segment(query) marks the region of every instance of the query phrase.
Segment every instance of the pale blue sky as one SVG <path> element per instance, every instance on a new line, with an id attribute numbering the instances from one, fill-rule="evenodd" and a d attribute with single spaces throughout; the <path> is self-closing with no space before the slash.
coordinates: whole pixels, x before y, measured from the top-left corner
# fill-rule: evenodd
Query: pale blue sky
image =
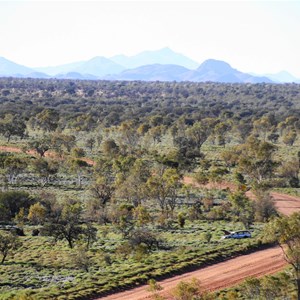
<path id="1" fill-rule="evenodd" d="M 144 50 L 156 50 L 167 46 L 175 51 L 186 55 L 200 63 L 209 58 L 225 60 L 234 67 L 244 72 L 271 73 L 286 70 L 300 78 L 300 1 L 163 1 L 83 1 L 0 1 L 0 56 L 31 67 L 54 65 L 88 59 L 100 55 L 107 57 L 122 53 L 128 55 L 133 55 Z"/>

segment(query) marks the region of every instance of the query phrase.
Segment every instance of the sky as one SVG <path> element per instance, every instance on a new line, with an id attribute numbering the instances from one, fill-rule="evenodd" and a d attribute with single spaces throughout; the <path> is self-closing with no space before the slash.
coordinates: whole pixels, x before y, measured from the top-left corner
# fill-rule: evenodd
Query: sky
<path id="1" fill-rule="evenodd" d="M 219 1 L 170 1 L 141 1 L 101 1 L 43 1 L 8 1 L 0 0 L 0 56 L 29 67 L 50 66 L 90 59 L 96 56 L 110 57 L 118 54 L 133 55 L 146 50 L 155 50 L 169 46 L 174 51 L 185 55 L 200 63 L 209 58 L 224 60 L 241 71 L 260 74 L 273 73 L 286 70 L 300 79 L 300 1 L 257 1 L 253 0 Z"/>

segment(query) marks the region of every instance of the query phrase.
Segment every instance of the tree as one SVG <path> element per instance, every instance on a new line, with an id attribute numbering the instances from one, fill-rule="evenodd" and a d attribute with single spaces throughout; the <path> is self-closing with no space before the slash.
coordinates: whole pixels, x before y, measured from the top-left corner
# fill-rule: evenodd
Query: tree
<path id="1" fill-rule="evenodd" d="M 80 224 L 81 224 L 81 215 L 83 210 L 81 202 L 70 199 L 66 199 L 63 203 L 59 204 L 57 208 L 56 213 L 53 217 L 48 219 L 47 223 L 44 225 L 43 232 L 55 238 L 55 240 L 66 240 L 70 248 L 73 248 L 75 241 L 79 239 L 82 234 L 84 234 L 84 231 Z"/>
<path id="2" fill-rule="evenodd" d="M 208 138 L 212 132 L 214 128 L 217 123 L 217 120 L 212 118 L 206 118 L 198 122 L 195 122 L 192 127 L 188 128 L 186 132 L 188 136 L 194 140 L 199 150 L 204 143 Z"/>
<path id="3" fill-rule="evenodd" d="M 146 228 L 139 228 L 131 231 L 129 237 L 129 244 L 134 248 L 135 248 L 141 245 L 146 245 L 147 250 L 149 251 L 153 249 L 157 249 L 159 245 L 159 240 L 154 232 L 153 232 Z"/>
<path id="4" fill-rule="evenodd" d="M 39 176 L 41 186 L 45 186 L 46 184 L 50 182 L 52 176 L 53 176 L 58 173 L 59 167 L 59 162 L 56 160 L 48 160 L 41 157 L 41 158 L 33 160 L 32 164 L 33 168 Z"/>
<path id="5" fill-rule="evenodd" d="M 300 163 L 298 158 L 295 158 L 289 161 L 283 162 L 282 163 L 280 167 L 279 170 L 280 175 L 288 180 L 289 185 L 292 187 L 299 187 L 299 177 Z"/>
<path id="6" fill-rule="evenodd" d="M 135 125 L 132 121 L 126 121 L 128 122 L 124 122 L 119 126 L 118 131 L 119 135 L 120 133 L 120 137 L 118 143 L 123 150 L 125 150 L 125 153 L 134 153 L 134 151 L 136 147 L 138 142 L 139 136 L 136 132 Z"/>
<path id="7" fill-rule="evenodd" d="M 16 155 L 10 154 L 12 155 L 7 155 L 4 161 L 4 168 L 7 175 L 8 182 L 12 184 L 16 182 L 17 180 L 18 175 L 19 175 L 26 170 L 27 166 L 27 159 L 25 158 L 19 157 Z"/>
<path id="8" fill-rule="evenodd" d="M 137 159 L 126 173 L 129 174 L 122 174 L 122 178 L 121 183 L 117 185 L 116 189 L 116 193 L 119 197 L 124 199 L 131 203 L 136 207 L 142 204 L 142 203 L 147 197 L 147 188 L 146 184 L 148 179 L 150 176 L 150 171 L 147 163 L 143 160 Z"/>
<path id="9" fill-rule="evenodd" d="M 221 146 L 225 146 L 226 142 L 226 133 L 228 133 L 231 127 L 232 126 L 228 123 L 230 122 L 221 122 L 217 124 L 214 129 L 214 134 L 217 140 L 218 145 Z"/>
<path id="10" fill-rule="evenodd" d="M 113 223 L 114 221 L 116 227 L 121 233 L 123 237 L 124 238 L 128 238 L 135 227 L 134 218 L 134 207 L 131 205 L 125 204 L 121 204 L 123 205 L 119 205 L 113 212 L 112 215 Z"/>
<path id="11" fill-rule="evenodd" d="M 47 132 L 55 131 L 57 129 L 58 125 L 59 117 L 59 113 L 57 110 L 48 108 L 42 111 L 35 116 L 32 121 L 34 129 L 36 126 L 36 128 L 41 129 Z"/>
<path id="12" fill-rule="evenodd" d="M 146 207 L 140 205 L 134 208 L 134 210 L 133 215 L 134 213 L 135 225 L 138 227 L 142 227 L 146 225 L 152 221 L 152 218 L 149 212 Z"/>
<path id="13" fill-rule="evenodd" d="M 255 200 L 254 204 L 255 214 L 255 220 L 261 222 L 266 222 L 270 220 L 272 216 L 277 216 L 278 214 L 276 209 L 274 200 L 270 194 L 270 193 L 264 190 L 260 189 L 261 190 L 254 190 Z"/>
<path id="14" fill-rule="evenodd" d="M 195 278 L 193 278 L 189 281 L 181 281 L 176 287 L 173 291 L 172 293 L 174 296 L 175 300 L 187 300 L 198 299 L 196 300 L 212 299 L 205 292 L 201 291 L 201 285 L 199 280 Z"/>
<path id="15" fill-rule="evenodd" d="M 62 153 L 63 148 L 68 152 L 70 153 L 71 149 L 76 145 L 76 137 L 73 135 L 68 135 L 56 132 L 52 135 L 51 140 L 52 145 L 53 149 L 55 149 L 57 153 Z"/>
<path id="16" fill-rule="evenodd" d="M 165 168 L 164 166 L 160 166 L 153 171 L 153 175 L 147 180 L 147 185 L 149 196 L 154 198 L 157 202 L 160 207 L 162 213 L 167 213 L 171 212 L 172 214 L 176 206 L 176 201 L 178 196 L 178 192 L 181 185 L 180 176 L 175 169 L 169 168 Z"/>
<path id="17" fill-rule="evenodd" d="M 253 124 L 250 122 L 246 120 L 241 120 L 234 128 L 238 135 L 239 139 L 241 142 L 245 142 L 248 137 L 249 137 L 251 133 L 253 128 Z"/>
<path id="18" fill-rule="evenodd" d="M 153 293 L 152 298 L 156 300 L 163 300 L 166 299 L 162 296 L 160 296 L 158 292 L 162 290 L 163 288 L 160 284 L 155 281 L 157 280 L 151 279 L 150 280 L 149 279 L 147 283 L 149 286 L 147 290 L 148 290 L 148 291 Z"/>
<path id="19" fill-rule="evenodd" d="M 282 139 L 283 143 L 287 145 L 288 146 L 293 146 L 296 140 L 297 136 L 297 134 L 295 130 L 291 130 L 285 134 Z"/>
<path id="20" fill-rule="evenodd" d="M 44 222 L 46 215 L 47 211 L 45 207 L 39 202 L 36 203 L 30 206 L 28 216 L 28 220 L 33 224 L 40 224 Z"/>
<path id="21" fill-rule="evenodd" d="M 261 291 L 261 283 L 259 279 L 250 277 L 251 278 L 248 278 L 242 283 L 241 288 L 243 294 L 246 298 L 247 299 L 260 299 Z"/>
<path id="22" fill-rule="evenodd" d="M 5 192 L 0 192 L 0 220 L 6 221 L 10 221 L 14 219 L 16 215 L 22 208 L 26 210 L 28 210 L 31 205 L 35 202 L 34 198 L 30 196 L 27 192 L 19 191 L 9 191 Z"/>
<path id="23" fill-rule="evenodd" d="M 103 176 L 99 176 L 96 180 L 90 187 L 90 191 L 93 198 L 97 200 L 101 207 L 104 208 L 109 201 L 110 201 L 113 196 L 115 190 L 115 186 L 114 185 L 109 179 L 109 178 Z"/>
<path id="24" fill-rule="evenodd" d="M 72 260 L 75 266 L 88 272 L 90 267 L 92 264 L 90 256 L 89 256 L 85 247 L 80 246 L 76 248 L 72 257 Z"/>
<path id="25" fill-rule="evenodd" d="M 12 136 L 17 136 L 21 138 L 23 138 L 25 134 L 26 130 L 26 125 L 23 119 L 18 116 L 14 116 L 10 114 L 6 114 L 4 118 L 0 120 L 0 134 L 4 136 L 7 140 L 9 143 Z"/>
<path id="26" fill-rule="evenodd" d="M 93 137 L 91 137 L 87 139 L 85 143 L 85 146 L 89 148 L 90 152 L 92 152 L 96 142 L 96 139 Z"/>
<path id="27" fill-rule="evenodd" d="M 17 236 L 11 233 L 1 232 L 0 230 L 0 252 L 2 255 L 2 259 L 0 263 L 0 264 L 4 264 L 4 262 L 7 257 L 9 253 L 11 253 L 21 247 L 22 244 Z"/>
<path id="28" fill-rule="evenodd" d="M 271 143 L 261 141 L 256 138 L 252 136 L 247 139 L 245 144 L 241 145 L 239 153 L 240 155 L 238 163 L 238 168 L 241 173 L 247 175 L 250 179 L 254 185 L 258 185 L 262 183 L 265 179 L 270 178 L 273 173 L 276 164 L 273 160 L 273 155 L 276 148 Z"/>
<path id="29" fill-rule="evenodd" d="M 111 157 L 112 157 L 116 156 L 119 152 L 119 147 L 113 139 L 109 139 L 102 142 L 102 147 L 104 155 Z"/>
<path id="30" fill-rule="evenodd" d="M 266 139 L 267 133 L 271 130 L 272 126 L 272 123 L 270 118 L 268 117 L 270 116 L 263 116 L 263 117 L 259 119 L 254 121 L 253 123 L 254 129 L 257 133 L 258 134 L 262 137 L 263 141 L 267 140 Z"/>
<path id="31" fill-rule="evenodd" d="M 29 149 L 32 149 L 36 151 L 40 156 L 40 157 L 44 157 L 46 152 L 50 150 L 51 149 L 53 145 L 52 143 L 51 136 L 44 135 L 43 137 L 34 139 L 34 140 L 28 142 L 28 145 Z"/>
<path id="32" fill-rule="evenodd" d="M 179 133 L 173 137 L 173 141 L 178 150 L 179 161 L 186 164 L 190 165 L 194 159 L 202 157 L 201 151 L 201 147 L 211 134 L 216 123 L 216 119 L 207 118 L 200 121 L 196 122 L 185 130 Z"/>
<path id="33" fill-rule="evenodd" d="M 285 260 L 293 267 L 297 290 L 298 300 L 300 300 L 300 212 L 295 212 L 290 217 L 286 216 L 274 219 L 272 222 L 270 222 L 266 230 L 266 239 L 274 238 L 281 248 L 284 254 Z"/>
<path id="34" fill-rule="evenodd" d="M 70 171 L 73 173 L 75 173 L 77 176 L 77 183 L 80 188 L 81 186 L 83 177 L 84 173 L 85 173 L 88 171 L 89 165 L 86 161 L 80 159 L 72 158 L 68 161 Z"/>
<path id="35" fill-rule="evenodd" d="M 233 215 L 238 221 L 242 222 L 245 228 L 248 229 L 250 225 L 253 222 L 254 218 L 254 206 L 252 201 L 247 197 L 246 197 L 245 193 L 241 191 L 237 191 L 237 192 L 232 193 L 229 198 L 230 201 L 232 206 L 232 211 Z"/>

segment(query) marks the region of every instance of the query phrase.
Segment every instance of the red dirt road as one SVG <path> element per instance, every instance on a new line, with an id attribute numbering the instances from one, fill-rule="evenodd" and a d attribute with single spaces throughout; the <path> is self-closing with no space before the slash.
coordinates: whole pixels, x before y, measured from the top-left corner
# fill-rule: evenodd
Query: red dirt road
<path id="1" fill-rule="evenodd" d="M 290 215 L 294 212 L 300 211 L 300 197 L 284 194 L 276 192 L 271 192 L 271 196 L 273 197 L 275 201 L 275 205 L 279 212 L 286 215 Z M 185 177 L 183 181 L 186 184 L 195 185 L 193 186 L 200 187 L 204 187 L 209 189 L 213 188 L 222 189 L 226 189 L 228 188 L 233 191 L 236 190 L 236 186 L 232 183 L 228 182 L 216 183 L 211 183 L 204 185 L 200 185 L 195 183 L 191 177 Z M 246 194 L 249 198 L 254 200 L 255 198 L 254 194 L 250 191 L 247 191 Z"/>
<path id="2" fill-rule="evenodd" d="M 163 287 L 161 294 L 170 300 L 173 299 L 171 292 L 180 281 L 195 278 L 199 279 L 204 290 L 213 291 L 228 287 L 233 286 L 241 282 L 246 278 L 251 276 L 258 277 L 278 272 L 286 266 L 286 262 L 283 257 L 282 250 L 278 247 L 268 249 L 259 251 L 232 259 L 191 272 L 180 275 L 164 280 L 158 283 Z M 277 209 L 282 213 L 288 215 L 296 211 L 300 211 L 300 198 L 284 194 L 273 192 L 272 195 L 274 197 Z M 151 293 L 147 291 L 148 286 L 145 285 L 140 287 L 108 296 L 99 298 L 105 300 L 138 300 L 151 299 Z M 220 183 L 213 186 L 205 186 L 208 188 L 229 188 L 234 191 L 235 187 L 232 183 Z M 0 151 L 21 152 L 20 149 L 0 146 Z M 190 177 L 185 177 L 184 183 L 196 185 Z M 254 195 L 248 190 L 247 195 L 253 199 Z"/>
<path id="3" fill-rule="evenodd" d="M 286 215 L 290 215 L 294 212 L 299 212 L 300 210 L 300 198 L 298 197 L 293 196 L 285 194 L 278 193 L 276 192 L 272 192 L 271 194 L 275 200 L 275 203 L 277 210 Z"/>
<path id="4" fill-rule="evenodd" d="M 164 280 L 158 283 L 164 288 L 160 293 L 168 299 L 172 299 L 171 290 L 181 281 L 187 281 L 196 278 L 200 280 L 203 289 L 210 291 L 218 290 L 235 285 L 250 276 L 258 277 L 277 272 L 283 269 L 286 265 L 280 247 L 276 247 L 260 251 L 246 255 L 240 256 L 236 258 L 210 266 L 204 268 L 199 270 L 187 273 Z M 151 293 L 147 291 L 147 286 L 142 286 L 134 289 L 104 297 L 97 299 L 110 300 L 138 300 L 151 299 Z"/>
<path id="5" fill-rule="evenodd" d="M 170 278 L 158 283 L 164 288 L 160 294 L 164 296 L 169 300 L 174 299 L 170 293 L 180 281 L 186 281 L 195 278 L 199 279 L 204 290 L 213 291 L 236 285 L 249 277 L 260 277 L 266 275 L 275 273 L 283 269 L 287 264 L 283 257 L 282 251 L 280 247 L 275 247 L 268 249 L 259 251 L 222 262 L 211 266 Z M 300 198 L 298 197 L 273 192 L 272 194 L 277 208 L 281 213 L 288 215 L 296 211 L 300 211 Z M 151 299 L 151 293 L 147 291 L 147 286 L 145 285 L 140 287 L 108 296 L 99 298 L 105 300 L 138 300 Z M 223 183 L 205 187 L 210 188 L 229 188 L 234 191 L 235 187 L 232 183 Z M 183 183 L 196 185 L 190 177 L 185 177 Z M 254 195 L 248 190 L 247 195 L 253 199 Z"/>

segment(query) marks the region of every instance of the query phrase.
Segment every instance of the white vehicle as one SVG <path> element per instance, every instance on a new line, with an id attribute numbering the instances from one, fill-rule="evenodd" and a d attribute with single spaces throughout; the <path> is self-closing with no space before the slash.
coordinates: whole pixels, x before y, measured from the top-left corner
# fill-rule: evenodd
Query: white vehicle
<path id="1" fill-rule="evenodd" d="M 226 233 L 222 238 L 223 239 L 233 238 L 236 239 L 247 238 L 251 238 L 251 232 L 247 230 L 242 230 L 230 232 L 224 230 L 225 234 Z"/>

